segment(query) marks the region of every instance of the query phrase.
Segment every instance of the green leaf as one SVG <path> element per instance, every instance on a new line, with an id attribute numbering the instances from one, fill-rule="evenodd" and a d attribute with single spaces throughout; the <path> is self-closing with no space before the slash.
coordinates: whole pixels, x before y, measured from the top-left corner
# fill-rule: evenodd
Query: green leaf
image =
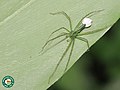
<path id="1" fill-rule="evenodd" d="M 75 28 L 75 26 L 80 19 L 85 15 L 92 11 L 104 9 L 104 11 L 100 13 L 93 16 L 92 19 L 94 21 L 92 27 L 87 30 L 94 30 L 102 28 L 107 26 L 112 25 L 120 18 L 120 10 L 117 10 L 120 8 L 119 4 L 120 0 L 115 1 L 113 0 L 102 0 L 98 1 L 94 0 L 60 0 L 46 0 L 48 1 L 42 0 L 9 0 L 11 1 L 5 0 L 1 0 L 0 3 L 0 58 L 0 77 L 1 81 L 4 76 L 9 75 L 13 77 L 15 81 L 15 83 L 11 90 L 44 90 L 46 89 L 56 81 L 63 75 L 63 71 L 65 67 L 68 57 L 68 55 L 64 58 L 57 71 L 52 79 L 50 84 L 48 84 L 48 80 L 55 67 L 67 45 L 66 41 L 62 43 L 51 49 L 43 55 L 39 56 L 39 53 L 42 47 L 46 41 L 51 32 L 62 26 L 69 27 L 68 22 L 65 18 L 65 17 L 59 15 L 57 16 L 51 16 L 49 13 L 53 12 L 64 11 L 71 17 L 72 21 L 72 24 Z M 77 61 L 79 57 L 83 55 L 87 49 L 87 44 L 81 41 L 76 41 L 72 57 L 69 66 L 69 68 Z M 84 36 L 84 37 L 88 39 L 91 46 L 99 39 L 101 38 L 108 29 L 92 34 Z M 0 90 L 6 90 L 4 86 L 0 85 Z"/>

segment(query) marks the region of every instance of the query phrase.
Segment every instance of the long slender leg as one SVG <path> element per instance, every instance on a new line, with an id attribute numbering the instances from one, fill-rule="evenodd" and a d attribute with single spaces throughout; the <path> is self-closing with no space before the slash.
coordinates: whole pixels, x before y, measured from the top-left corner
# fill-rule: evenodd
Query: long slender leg
<path id="1" fill-rule="evenodd" d="M 60 12 L 52 13 L 49 14 L 54 15 L 61 14 L 65 16 L 68 20 L 70 25 L 70 29 L 72 32 L 72 23 L 70 17 L 63 11 Z"/>
<path id="2" fill-rule="evenodd" d="M 81 36 L 91 34 L 99 32 L 104 30 L 108 28 L 110 28 L 110 25 L 109 27 L 105 27 L 100 29 L 94 30 L 91 31 L 78 34 L 78 36 Z"/>
<path id="3" fill-rule="evenodd" d="M 85 17 L 89 17 L 87 18 L 91 17 L 96 14 L 104 10 L 99 10 L 97 11 L 93 11 L 84 16 L 78 23 L 75 28 L 74 30 L 75 30 L 79 29 L 80 25 L 81 25 L 82 21 Z"/>
<path id="4" fill-rule="evenodd" d="M 58 68 L 58 67 L 66 54 L 70 47 L 72 43 L 72 42 L 71 40 L 67 47 L 59 61 L 56 66 L 53 72 L 50 76 L 48 81 L 48 85 L 50 83 L 51 79 L 55 73 Z"/>
<path id="5" fill-rule="evenodd" d="M 86 17 L 90 18 L 88 17 L 91 17 L 96 14 L 104 10 L 104 9 L 101 10 L 93 11 L 87 14 L 84 18 Z"/>
<path id="6" fill-rule="evenodd" d="M 76 37 L 77 39 L 83 41 L 87 43 L 88 49 L 89 51 L 90 46 L 89 48 L 89 44 L 88 40 L 82 37 Z"/>
<path id="7" fill-rule="evenodd" d="M 66 35 L 68 33 L 64 33 L 62 34 L 57 36 L 47 41 L 42 48 L 43 49 L 39 52 L 41 53 L 44 49 L 48 43 L 56 39 Z"/>
<path id="8" fill-rule="evenodd" d="M 69 56 L 66 66 L 64 72 L 65 73 L 68 67 L 72 54 L 74 46 L 75 40 L 74 38 L 72 45 Z"/>
<path id="9" fill-rule="evenodd" d="M 60 43 L 67 39 L 67 37 L 65 37 L 65 38 L 56 43 L 47 49 L 40 54 L 43 54 L 49 50 L 50 49 L 54 47 Z"/>
<path id="10" fill-rule="evenodd" d="M 52 35 L 58 31 L 62 30 L 63 29 L 67 31 L 67 32 L 71 32 L 67 29 L 68 28 L 63 27 L 59 28 L 51 33 L 49 37 L 48 36 L 48 41 L 49 39 Z"/>

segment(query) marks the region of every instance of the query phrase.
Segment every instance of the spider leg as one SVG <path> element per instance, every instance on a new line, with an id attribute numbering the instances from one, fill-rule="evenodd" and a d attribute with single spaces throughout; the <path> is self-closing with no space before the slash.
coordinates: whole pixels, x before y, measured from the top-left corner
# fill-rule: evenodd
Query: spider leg
<path id="1" fill-rule="evenodd" d="M 55 73 L 58 68 L 58 67 L 66 54 L 70 47 L 72 43 L 72 42 L 71 40 L 67 47 L 59 61 L 56 66 L 53 72 L 50 76 L 48 81 L 48 85 L 50 83 L 51 79 L 54 75 Z"/>
<path id="2" fill-rule="evenodd" d="M 83 41 L 87 43 L 88 51 L 90 47 L 89 44 L 89 43 L 87 39 L 82 37 L 76 37 L 77 39 Z"/>
<path id="3" fill-rule="evenodd" d="M 72 45 L 69 56 L 66 66 L 64 72 L 65 73 L 68 67 L 72 54 L 74 46 L 75 40 L 74 38 Z"/>
<path id="4" fill-rule="evenodd" d="M 42 48 L 42 50 L 38 53 L 41 53 L 48 44 L 50 42 L 56 39 L 66 35 L 68 33 L 65 33 L 61 34 L 47 41 Z"/>
<path id="5" fill-rule="evenodd" d="M 71 18 L 63 11 L 60 12 L 52 13 L 49 14 L 54 15 L 61 14 L 65 16 L 68 20 L 69 22 L 71 32 L 72 30 L 72 25 Z"/>
<path id="6" fill-rule="evenodd" d="M 54 47 L 60 43 L 67 39 L 67 37 L 65 37 L 65 38 L 56 43 L 41 53 L 43 54 L 49 50 L 50 49 Z"/>
<path id="7" fill-rule="evenodd" d="M 110 25 L 109 27 L 105 27 L 100 29 L 94 30 L 91 31 L 78 34 L 78 36 L 81 36 L 91 34 L 99 32 L 104 30 L 108 28 L 110 28 Z"/>
<path id="8" fill-rule="evenodd" d="M 94 11 L 91 12 L 86 15 L 85 15 L 83 19 L 86 17 L 90 18 L 91 17 L 96 14 L 104 10 L 103 8 L 102 10 Z"/>
<path id="9" fill-rule="evenodd" d="M 48 41 L 49 39 L 52 35 L 58 31 L 62 30 L 63 29 L 67 31 L 67 32 L 71 32 L 67 29 L 68 28 L 63 27 L 59 28 L 51 33 L 49 37 L 48 36 Z"/>
<path id="10" fill-rule="evenodd" d="M 80 29 L 79 28 L 82 23 L 82 20 L 86 17 L 90 18 L 91 17 L 96 14 L 104 10 L 99 10 L 97 11 L 93 11 L 84 16 L 78 23 L 75 28 L 74 30 Z"/>

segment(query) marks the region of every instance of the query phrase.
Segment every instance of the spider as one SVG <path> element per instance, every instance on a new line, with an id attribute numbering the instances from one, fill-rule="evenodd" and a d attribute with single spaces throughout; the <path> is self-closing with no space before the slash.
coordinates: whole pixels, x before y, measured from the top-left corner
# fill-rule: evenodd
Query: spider
<path id="1" fill-rule="evenodd" d="M 66 18 L 69 22 L 70 29 L 68 29 L 64 27 L 62 27 L 52 32 L 47 41 L 42 48 L 42 51 L 41 52 L 45 53 L 46 51 L 62 42 L 67 39 L 69 38 L 69 42 L 68 40 L 69 43 L 62 55 L 53 72 L 50 76 L 48 82 L 49 84 L 51 80 L 51 79 L 54 75 L 56 71 L 58 68 L 58 67 L 68 51 L 70 48 L 70 51 L 67 63 L 65 67 L 64 72 L 65 73 L 69 64 L 71 56 L 72 56 L 72 52 L 74 47 L 75 41 L 77 39 L 82 41 L 86 43 L 89 51 L 90 46 L 89 45 L 89 44 L 88 40 L 86 38 L 80 37 L 83 35 L 93 34 L 93 33 L 106 29 L 104 28 L 100 29 L 87 32 L 86 32 L 82 34 L 81 35 L 81 31 L 82 31 L 87 28 L 91 27 L 93 21 L 89 18 L 91 17 L 95 14 L 104 10 L 99 10 L 97 11 L 93 11 L 84 16 L 78 23 L 74 29 L 72 28 L 72 24 L 71 19 L 64 11 L 53 13 L 49 13 L 52 15 L 56 15 L 60 14 L 66 17 Z M 58 42 L 53 45 L 49 48 L 43 52 L 43 51 L 48 44 L 49 43 L 55 40 L 56 39 L 61 38 L 59 37 L 63 37 L 64 35 L 64 38 Z M 50 39 L 51 36 L 55 33 L 61 30 L 65 30 L 67 32 L 59 33 L 61 34 L 55 37 Z"/>

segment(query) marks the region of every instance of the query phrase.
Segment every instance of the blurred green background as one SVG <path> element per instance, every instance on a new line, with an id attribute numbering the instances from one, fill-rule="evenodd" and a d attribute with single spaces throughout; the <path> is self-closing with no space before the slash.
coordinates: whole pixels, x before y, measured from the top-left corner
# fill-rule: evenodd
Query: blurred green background
<path id="1" fill-rule="evenodd" d="M 63 77 L 57 82 L 48 89 L 49 90 L 120 90 L 120 18 L 107 33 L 95 44 L 90 48 L 90 51 L 85 53 Z"/>

